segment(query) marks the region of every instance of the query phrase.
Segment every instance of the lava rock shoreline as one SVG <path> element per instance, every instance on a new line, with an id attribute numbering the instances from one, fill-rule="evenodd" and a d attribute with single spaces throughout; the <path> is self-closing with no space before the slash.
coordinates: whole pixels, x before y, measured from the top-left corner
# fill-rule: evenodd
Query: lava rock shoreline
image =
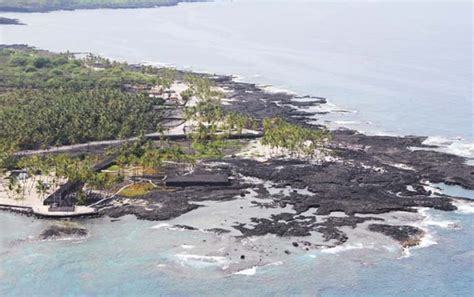
<path id="1" fill-rule="evenodd" d="M 224 187 L 199 187 L 177 188 L 175 192 L 152 192 L 141 198 L 139 203 L 124 198 L 101 205 L 101 213 L 114 218 L 129 214 L 145 220 L 168 220 L 202 207 L 195 202 L 206 201 L 227 201 L 241 198 L 252 188 L 258 195 L 255 199 L 272 199 L 272 203 L 257 203 L 256 207 L 269 208 L 290 207 L 295 213 L 283 212 L 266 218 L 252 217 L 252 227 L 237 221 L 232 227 L 241 232 L 243 237 L 273 234 L 280 236 L 307 236 L 313 232 L 320 232 L 326 241 L 333 241 L 335 245 L 344 243 L 349 237 L 339 229 L 346 226 L 354 228 L 360 223 L 372 221 L 369 230 L 389 236 L 404 246 L 416 244 L 423 233 L 421 229 L 411 226 L 400 227 L 383 224 L 383 219 L 376 217 L 358 216 L 358 214 L 382 214 L 396 211 L 415 212 L 420 207 L 449 211 L 458 209 L 452 202 L 459 198 L 443 195 L 434 195 L 425 187 L 427 182 L 451 184 L 474 190 L 474 167 L 467 165 L 464 157 L 428 150 L 435 147 L 422 144 L 426 137 L 411 136 L 403 137 L 379 136 L 368 136 L 352 130 L 335 130 L 330 148 L 335 154 L 335 160 L 314 165 L 303 160 L 289 159 L 271 159 L 265 162 L 244 159 L 233 156 L 218 160 L 220 166 L 216 168 L 212 161 L 203 161 L 197 165 L 196 172 L 224 172 L 233 178 L 231 185 Z M 260 119 L 277 116 L 290 122 L 308 127 L 319 128 L 323 126 L 306 123 L 310 119 L 314 121 L 314 113 L 303 112 L 294 108 L 326 104 L 326 99 L 317 96 L 310 103 L 292 100 L 295 96 L 284 93 L 268 93 L 254 84 L 237 82 L 230 76 L 210 76 L 218 86 L 226 90 L 230 104 L 223 106 L 230 111 L 237 111 Z M 307 189 L 313 195 L 303 195 L 294 190 L 288 195 L 270 194 L 264 184 L 250 183 L 241 176 L 256 178 L 279 187 L 290 187 L 298 189 Z M 345 213 L 343 217 L 330 217 L 333 212 Z M 330 216 L 322 221 L 318 216 Z M 413 146 L 425 150 L 412 150 Z"/>

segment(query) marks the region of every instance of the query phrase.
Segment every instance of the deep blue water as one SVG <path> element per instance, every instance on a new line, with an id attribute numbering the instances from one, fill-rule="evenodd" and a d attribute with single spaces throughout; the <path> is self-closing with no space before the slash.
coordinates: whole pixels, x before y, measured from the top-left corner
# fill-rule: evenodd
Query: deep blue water
<path id="1" fill-rule="evenodd" d="M 244 80 L 272 85 L 299 93 L 324 96 L 341 108 L 357 112 L 336 116 L 334 120 L 343 121 L 348 127 L 386 133 L 437 136 L 451 138 L 459 137 L 473 142 L 473 76 L 472 72 L 473 32 L 472 3 L 423 1 L 388 2 L 338 1 L 331 3 L 316 1 L 238 1 L 211 3 L 186 4 L 171 8 L 124 10 L 64 11 L 45 14 L 4 14 L 22 19 L 29 26 L 3 26 L 0 30 L 0 43 L 24 43 L 56 51 L 86 51 L 132 62 L 163 63 L 185 68 L 242 76 Z"/>
<path id="2" fill-rule="evenodd" d="M 166 9 L 57 12 L 45 14 L 4 14 L 19 18 L 29 26 L 4 26 L 0 28 L 0 43 L 24 43 L 56 51 L 88 51 L 131 62 L 164 63 L 190 69 L 240 75 L 245 80 L 291 90 L 301 94 L 325 96 L 339 108 L 355 111 L 348 114 L 333 114 L 322 120 L 342 121 L 351 127 L 374 132 L 438 136 L 450 139 L 461 137 L 468 143 L 473 142 L 472 49 L 472 3 L 406 3 L 326 3 L 283 1 L 273 2 L 235 1 L 234 2 L 191 4 Z M 107 218 L 81 222 L 92 233 L 86 240 L 53 242 L 15 241 L 37 236 L 51 222 L 0 212 L 0 296 L 154 296 L 158 295 L 271 296 L 470 296 L 474 289 L 474 230 L 472 213 L 447 213 L 429 211 L 437 222 L 456 221 L 456 228 L 429 225 L 429 229 L 437 244 L 411 251 L 411 257 L 400 259 L 399 251 L 359 249 L 333 254 L 317 252 L 297 254 L 284 258 L 283 265 L 263 267 L 254 275 L 222 276 L 209 267 L 193 268 L 177 266 L 172 272 L 158 267 L 174 258 L 177 244 L 202 238 L 202 234 L 171 232 L 157 233 L 152 227 L 155 223 L 125 219 L 112 223 Z M 470 156 L 474 151 L 471 144 L 452 146 Z M 450 188 L 452 194 L 469 197 L 473 193 Z"/>

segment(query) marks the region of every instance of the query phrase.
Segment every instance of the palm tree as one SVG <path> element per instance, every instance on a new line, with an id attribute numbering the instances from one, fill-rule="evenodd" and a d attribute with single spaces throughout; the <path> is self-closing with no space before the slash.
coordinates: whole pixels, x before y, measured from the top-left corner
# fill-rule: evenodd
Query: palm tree
<path id="1" fill-rule="evenodd" d="M 40 200 L 43 201 L 44 197 L 48 191 L 50 187 L 49 185 L 41 180 L 38 180 L 36 186 L 36 191 L 39 195 Z"/>

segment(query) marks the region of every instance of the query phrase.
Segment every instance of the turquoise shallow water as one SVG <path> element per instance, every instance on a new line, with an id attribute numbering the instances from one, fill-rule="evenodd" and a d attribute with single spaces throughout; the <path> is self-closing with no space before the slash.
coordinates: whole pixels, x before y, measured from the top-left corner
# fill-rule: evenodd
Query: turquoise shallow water
<path id="1" fill-rule="evenodd" d="M 397 253 L 386 253 L 369 249 L 360 249 L 331 254 L 315 251 L 282 257 L 283 264 L 258 269 L 254 276 L 239 275 L 225 276 L 215 273 L 211 266 L 195 266 L 191 269 L 182 267 L 174 271 L 163 271 L 158 268 L 174 251 L 171 242 L 179 241 L 186 242 L 196 234 L 176 231 L 165 237 L 156 235 L 156 230 L 150 228 L 155 223 L 138 221 L 128 217 L 112 224 L 108 219 L 99 219 L 80 223 L 91 231 L 91 237 L 81 241 L 15 242 L 16 239 L 24 239 L 38 234 L 42 228 L 51 223 L 47 221 L 36 221 L 24 216 L 2 213 L 0 222 L 2 227 L 0 257 L 0 295 L 5 296 L 174 296 L 204 295 L 221 296 L 225 291 L 227 296 L 294 296 L 299 295 L 346 296 L 468 296 L 474 288 L 473 255 L 474 222 L 471 215 L 431 211 L 433 221 L 450 221 L 459 224 L 460 229 L 446 229 L 438 227 L 429 227 L 437 244 L 424 248 L 412 250 L 410 257 L 400 259 Z"/>
<path id="2" fill-rule="evenodd" d="M 166 9 L 57 12 L 45 14 L 4 14 L 19 18 L 29 25 L 0 27 L 0 43 L 24 43 L 56 51 L 88 51 L 131 62 L 166 63 L 183 68 L 241 75 L 244 80 L 267 84 L 305 94 L 325 96 L 337 106 L 355 112 L 328 116 L 326 120 L 351 122 L 350 127 L 387 133 L 429 135 L 449 138 L 462 137 L 469 142 L 473 141 L 472 73 L 472 3 L 366 3 L 338 4 L 280 1 L 276 2 L 236 1 L 235 2 L 191 4 Z M 150 228 L 157 224 L 128 218 L 112 223 L 107 218 L 79 222 L 91 232 L 90 238 L 79 241 L 38 242 L 33 239 L 51 222 L 0 212 L 0 296 L 204 296 L 451 296 L 470 296 L 474 289 L 474 231 L 473 214 L 430 212 L 435 224 L 428 227 L 436 244 L 411 251 L 411 257 L 402 258 L 394 246 L 379 249 L 359 248 L 332 254 L 319 252 L 297 253 L 282 258 L 282 264 L 257 269 L 254 275 L 224 275 L 217 273 L 212 265 L 196 262 L 165 267 L 183 251 L 180 244 L 200 241 L 205 235 L 197 233 L 157 231 Z M 448 193 L 472 198 L 472 193 L 458 188 L 444 187 Z M 473 152 L 472 146 L 456 145 L 457 152 Z M 446 221 L 456 222 L 460 227 L 452 228 Z"/>

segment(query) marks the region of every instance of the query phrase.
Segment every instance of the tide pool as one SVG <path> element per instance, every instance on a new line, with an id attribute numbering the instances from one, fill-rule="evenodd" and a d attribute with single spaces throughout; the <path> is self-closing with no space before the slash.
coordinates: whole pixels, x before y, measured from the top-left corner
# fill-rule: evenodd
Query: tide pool
<path id="1" fill-rule="evenodd" d="M 18 18 L 28 26 L 4 26 L 0 28 L 0 44 L 21 43 L 55 51 L 91 52 L 124 61 L 157 65 L 173 65 L 181 69 L 239 75 L 242 80 L 294 91 L 302 95 L 308 94 L 327 97 L 333 111 L 342 109 L 350 112 L 319 116 L 314 119 L 375 134 L 428 135 L 451 151 L 471 155 L 473 142 L 472 71 L 472 3 L 393 2 L 389 3 L 332 3 L 289 1 L 220 1 L 215 3 L 197 3 L 154 9 L 74 11 L 26 14 L 5 13 L 1 16 Z M 289 243 L 274 241 L 279 250 L 271 261 L 262 267 L 249 267 L 235 274 L 222 272 L 225 260 L 214 255 L 209 243 L 217 239 L 209 234 L 156 227 L 160 223 L 140 221 L 128 216 L 112 223 L 109 218 L 77 221 L 91 232 L 86 239 L 61 241 L 36 241 L 38 234 L 54 222 L 4 212 L 0 212 L 0 296 L 342 296 L 470 296 L 474 290 L 474 225 L 472 212 L 461 209 L 455 212 L 427 211 L 423 226 L 431 237 L 424 247 L 403 251 L 386 236 L 366 237 L 335 250 L 303 252 L 289 247 L 291 254 L 282 253 Z M 472 191 L 442 186 L 447 194 L 472 198 Z"/>

